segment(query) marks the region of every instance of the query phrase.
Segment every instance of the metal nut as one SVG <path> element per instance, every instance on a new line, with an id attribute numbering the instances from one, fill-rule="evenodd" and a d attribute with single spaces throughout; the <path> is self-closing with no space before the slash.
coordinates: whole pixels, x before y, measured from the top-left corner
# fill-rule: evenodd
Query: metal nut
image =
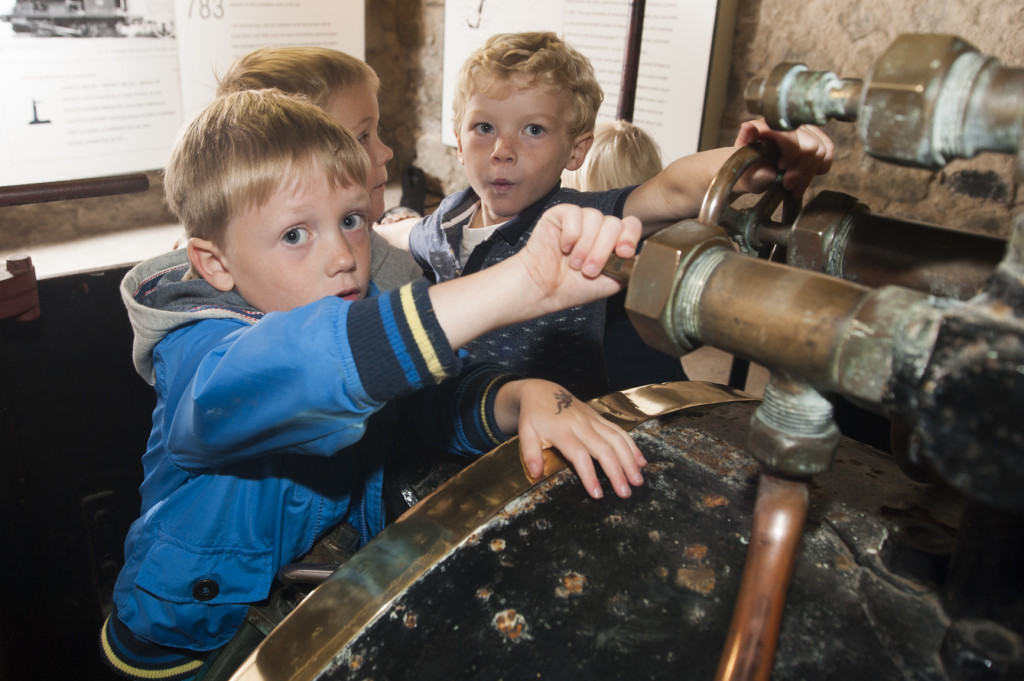
<path id="1" fill-rule="evenodd" d="M 633 325 L 643 340 L 652 347 L 671 356 L 679 357 L 696 346 L 678 329 L 671 316 L 677 291 L 688 266 L 702 253 L 712 247 L 725 247 L 733 250 L 734 246 L 723 229 L 693 220 L 684 220 L 658 232 L 645 241 L 633 267 L 625 301 L 625 309 Z"/>

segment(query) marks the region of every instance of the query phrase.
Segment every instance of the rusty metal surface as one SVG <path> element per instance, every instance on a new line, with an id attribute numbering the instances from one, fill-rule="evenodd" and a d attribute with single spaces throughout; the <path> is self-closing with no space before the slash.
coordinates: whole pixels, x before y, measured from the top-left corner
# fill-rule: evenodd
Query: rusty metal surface
<path id="1" fill-rule="evenodd" d="M 590 500 L 566 468 L 519 495 L 380 607 L 345 611 L 346 639 L 339 640 L 330 659 L 301 669 L 293 665 L 250 664 L 238 678 L 407 679 L 643 678 L 648 679 L 713 678 L 728 627 L 747 549 L 759 467 L 742 449 L 754 402 L 729 402 L 689 409 L 641 423 L 633 431 L 649 462 L 645 484 L 629 499 Z M 773 678 L 782 681 L 811 679 L 947 679 L 937 656 L 948 622 L 936 598 L 935 566 L 948 559 L 961 503 L 946 491 L 908 480 L 891 460 L 876 451 L 843 438 L 832 471 L 815 477 L 810 487 L 810 509 L 782 619 Z M 290 618 L 263 645 L 263 657 L 286 654 L 296 661 L 332 632 L 312 632 L 292 637 L 294 649 L 286 651 L 266 645 L 291 625 Z M 378 577 L 357 566 L 358 555 L 339 572 L 350 571 L 344 580 L 371 588 Z M 389 550 L 396 562 L 409 563 L 405 545 Z M 462 503 L 459 495 L 449 495 L 448 504 Z"/>
<path id="2" fill-rule="evenodd" d="M 912 440 L 911 455 L 913 459 L 935 471 L 952 485 L 980 502 L 1018 514 L 1024 513 L 1024 468 L 1021 464 L 1021 454 L 1024 450 L 1024 433 L 1018 425 L 1021 406 L 1024 402 L 1024 332 L 1020 317 L 1008 314 L 1008 305 L 1000 303 L 951 311 L 943 317 L 930 362 L 921 380 L 914 385 L 911 413 L 916 437 Z"/>

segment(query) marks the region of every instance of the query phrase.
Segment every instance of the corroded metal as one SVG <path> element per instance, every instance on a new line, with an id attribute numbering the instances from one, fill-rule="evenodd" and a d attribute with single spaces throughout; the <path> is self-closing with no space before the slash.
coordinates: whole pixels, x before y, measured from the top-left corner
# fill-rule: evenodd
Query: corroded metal
<path id="1" fill-rule="evenodd" d="M 804 479 L 812 475 L 826 471 L 830 466 L 841 434 L 834 420 L 832 404 L 809 385 L 782 372 L 773 372 L 765 389 L 764 398 L 751 420 L 748 445 L 751 454 L 773 474 Z"/>
<path id="2" fill-rule="evenodd" d="M 874 412 L 907 421 L 912 429 L 910 457 L 938 471 L 949 483 L 966 494 L 1005 510 L 1024 511 L 1024 498 L 1018 492 L 1024 484 L 1024 470 L 1018 465 L 1024 434 L 1014 409 L 1024 398 L 1024 268 L 1020 263 L 1022 222 L 1019 218 L 1006 256 L 978 295 L 967 301 L 940 298 L 899 286 L 870 288 L 826 275 L 751 257 L 722 248 L 685 241 L 673 257 L 637 259 L 630 281 L 659 282 L 661 295 L 651 299 L 627 295 L 626 308 L 633 320 L 636 304 L 643 304 L 641 337 L 667 351 L 706 344 L 801 379 L 821 391 L 837 393 Z M 981 393 L 992 396 L 986 410 L 973 408 Z M 965 418 L 953 419 L 951 415 L 963 412 Z"/>
<path id="3" fill-rule="evenodd" d="M 863 82 L 857 79 L 841 79 L 828 72 L 809 72 L 804 64 L 781 64 L 767 77 L 750 81 L 745 92 L 748 111 L 764 114 L 770 125 L 779 129 L 792 129 L 804 123 L 822 124 L 829 120 L 857 121 L 859 136 L 867 153 L 880 159 L 927 168 L 939 168 L 955 158 L 970 158 L 982 151 L 1017 153 L 1019 171 L 1024 161 L 1020 146 L 1024 132 L 1024 69 L 1003 67 L 997 60 L 981 54 L 972 46 L 954 35 L 904 34 L 893 41 Z"/>
<path id="4" fill-rule="evenodd" d="M 300 681 L 312 679 L 327 665 L 339 649 L 400 594 L 515 499 L 537 484 L 527 476 L 520 460 L 518 441 L 514 439 L 473 463 L 372 540 L 316 590 L 272 632 L 232 677 L 236 681 Z M 697 382 L 680 382 L 641 387 L 594 401 L 594 407 L 628 428 L 655 416 L 717 402 L 747 401 L 753 399 L 731 389 Z M 565 469 L 565 463 L 548 450 L 544 475 L 553 476 Z M 503 622 L 513 632 L 517 624 L 512 613 Z"/>
<path id="5" fill-rule="evenodd" d="M 809 71 L 806 65 L 786 62 L 776 66 L 767 78 L 757 77 L 750 80 L 745 88 L 744 97 L 748 110 L 761 113 L 776 129 L 792 130 L 804 123 L 823 125 L 830 119 L 849 121 L 855 120 L 863 84 L 860 79 L 841 79 L 833 73 L 825 71 Z"/>
<path id="6" fill-rule="evenodd" d="M 962 231 L 874 214 L 855 197 L 832 191 L 821 192 L 804 207 L 777 182 L 751 207 L 736 210 L 729 205 L 735 183 L 748 168 L 758 163 L 773 162 L 778 154 L 773 145 L 757 142 L 736 151 L 716 174 L 703 200 L 698 222 L 723 227 L 738 244 L 741 251 L 748 254 L 769 254 L 772 248 L 781 248 L 787 263 L 872 287 L 887 285 L 901 286 L 940 296 L 965 299 L 977 294 L 1005 253 L 1006 240 L 998 237 Z M 624 275 L 618 273 L 621 266 L 606 268 L 606 274 L 627 282 L 631 269 Z M 781 202 L 783 208 L 780 221 L 771 219 Z"/>

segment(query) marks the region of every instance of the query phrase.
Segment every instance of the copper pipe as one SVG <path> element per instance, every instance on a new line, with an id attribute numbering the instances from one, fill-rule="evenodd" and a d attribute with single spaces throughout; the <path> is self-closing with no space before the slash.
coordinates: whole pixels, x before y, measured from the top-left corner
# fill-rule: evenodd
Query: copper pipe
<path id="1" fill-rule="evenodd" d="M 760 478 L 747 557 L 732 620 L 715 679 L 719 681 L 766 681 L 770 678 L 785 600 L 809 504 L 809 492 L 807 483 L 778 477 L 763 473 Z"/>
<path id="2" fill-rule="evenodd" d="M 149 187 L 148 178 L 142 174 L 78 180 L 17 185 L 0 187 L 0 206 L 9 206 L 113 195 L 146 191 Z"/>

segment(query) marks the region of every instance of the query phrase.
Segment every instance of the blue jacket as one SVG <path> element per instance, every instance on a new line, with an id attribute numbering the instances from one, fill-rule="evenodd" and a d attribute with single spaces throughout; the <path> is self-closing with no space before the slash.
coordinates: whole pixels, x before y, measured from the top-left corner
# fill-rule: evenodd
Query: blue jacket
<path id="1" fill-rule="evenodd" d="M 464 347 L 470 359 L 500 364 L 514 372 L 557 382 L 582 399 L 589 399 L 609 392 L 604 356 L 605 301 L 604 299 L 494 330 L 475 339 Z M 598 192 L 581 192 L 556 186 L 546 195 L 496 229 L 495 233 L 475 248 L 463 268 L 459 259 L 463 228 L 471 219 L 480 200 L 471 188 L 446 197 L 432 214 L 419 221 L 409 233 L 410 252 L 434 281 L 445 281 L 486 268 L 513 255 L 525 246 L 538 219 L 548 207 L 564 203 L 595 208 L 606 214 L 621 217 L 625 202 L 634 187 Z"/>
<path id="2" fill-rule="evenodd" d="M 201 280 L 181 280 L 188 267 L 183 248 L 138 265 L 125 278 L 121 290 L 135 332 L 134 361 L 141 375 L 154 386 L 157 398 L 151 433 L 143 459 L 142 512 L 130 528 L 125 545 L 125 563 L 114 588 L 114 602 L 119 618 L 135 635 L 158 644 L 199 651 L 214 649 L 226 643 L 241 624 L 249 604 L 266 598 L 279 567 L 310 550 L 315 540 L 336 523 L 346 520 L 359 529 L 364 544 L 384 526 L 381 492 L 384 460 L 398 415 L 390 400 L 427 388 L 409 399 L 427 440 L 451 451 L 473 455 L 491 449 L 506 438 L 493 421 L 493 398 L 498 386 L 513 377 L 488 366 L 463 371 L 458 381 L 445 381 L 460 372 L 461 364 L 434 318 L 424 281 L 358 302 L 327 298 L 287 312 L 259 313 L 233 292 L 220 293 Z"/>

